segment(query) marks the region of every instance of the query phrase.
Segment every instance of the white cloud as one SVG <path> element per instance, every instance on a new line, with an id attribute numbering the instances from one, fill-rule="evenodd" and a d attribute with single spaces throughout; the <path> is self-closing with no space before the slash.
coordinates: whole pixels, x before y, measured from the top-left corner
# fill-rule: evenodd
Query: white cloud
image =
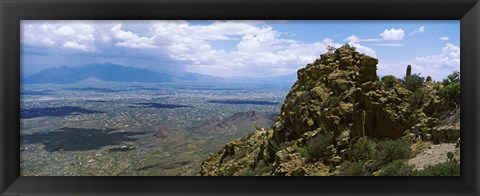
<path id="1" fill-rule="evenodd" d="M 447 43 L 442 49 L 442 54 L 438 55 L 433 55 L 424 57 L 420 57 L 415 59 L 417 63 L 426 65 L 429 64 L 435 68 L 443 68 L 447 67 L 451 68 L 455 68 L 459 67 L 460 59 L 460 48 L 450 43 Z"/>
<path id="2" fill-rule="evenodd" d="M 30 45 L 39 47 L 56 48 L 60 47 L 83 52 L 93 52 L 96 48 L 94 43 L 95 41 L 95 29 L 89 21 L 28 21 L 28 25 L 21 25 L 21 42 Z"/>
<path id="3" fill-rule="evenodd" d="M 372 49 L 366 46 L 356 43 L 348 43 L 351 45 L 355 47 L 358 52 L 363 53 L 370 56 L 375 57 L 376 57 L 376 53 L 375 50 Z"/>
<path id="4" fill-rule="evenodd" d="M 367 39 L 363 39 L 362 37 L 362 39 L 355 35 L 352 35 L 348 37 L 344 40 L 352 43 L 367 42 L 374 42 L 383 41 L 380 39 L 373 38 Z"/>
<path id="5" fill-rule="evenodd" d="M 425 31 L 425 27 L 423 26 L 422 26 L 417 29 L 409 33 L 411 35 L 413 35 L 417 33 L 423 33 Z"/>
<path id="6" fill-rule="evenodd" d="M 57 44 L 52 40 L 49 38 L 44 38 L 42 41 L 43 44 L 47 46 L 53 46 Z"/>
<path id="7" fill-rule="evenodd" d="M 66 42 L 66 43 L 62 45 L 62 47 L 71 49 L 75 49 L 85 51 L 89 51 L 88 47 L 85 45 L 79 44 L 75 42 L 71 42 L 70 41 Z"/>
<path id="8" fill-rule="evenodd" d="M 384 43 L 382 44 L 372 44 L 375 46 L 379 46 L 394 47 L 405 46 L 405 44 L 401 44 L 389 43 Z"/>
<path id="9" fill-rule="evenodd" d="M 45 32 L 52 31 L 56 29 L 54 26 L 49 23 L 45 23 L 43 24 L 38 28 L 41 30 Z M 33 26 L 29 25 L 28 28 L 34 28 Z"/>
<path id="10" fill-rule="evenodd" d="M 360 42 L 360 40 L 358 36 L 352 35 L 348 37 L 347 37 L 346 41 L 347 39 L 347 41 L 352 43 L 356 43 Z"/>
<path id="11" fill-rule="evenodd" d="M 101 40 L 103 43 L 107 43 L 110 42 L 111 38 L 109 35 L 105 34 L 101 34 L 100 37 L 101 35 Z"/>
<path id="12" fill-rule="evenodd" d="M 405 33 L 403 29 L 398 29 L 392 28 L 389 30 L 385 29 L 380 35 L 381 36 L 386 40 L 402 40 L 404 36 Z"/>
<path id="13" fill-rule="evenodd" d="M 442 37 L 440 37 L 439 40 L 446 41 L 448 41 L 450 38 L 446 36 Z"/>
<path id="14" fill-rule="evenodd" d="M 342 45 L 335 43 L 331 38 L 326 38 L 320 42 L 306 43 L 290 39 L 281 38 L 282 33 L 278 32 L 271 27 L 261 24 L 254 24 L 247 22 L 238 23 L 237 21 L 224 21 L 201 27 L 201 28 L 184 23 L 181 25 L 177 23 L 164 23 L 156 24 L 156 44 L 164 44 L 163 49 L 173 57 L 179 60 L 186 60 L 192 62 L 188 67 L 190 71 L 220 76 L 238 76 L 243 75 L 254 76 L 279 75 L 295 73 L 298 68 L 304 67 L 307 63 L 311 63 L 321 54 L 326 52 L 325 46 L 330 45 L 337 47 Z M 210 44 L 209 40 L 236 41 L 235 36 L 241 38 L 236 44 L 236 50 L 232 51 L 227 51 L 216 49 Z M 375 55 L 375 51 L 369 48 L 359 44 L 355 44 L 359 52 L 363 52 L 370 55 Z"/>
<path id="15" fill-rule="evenodd" d="M 120 47 L 126 50 L 146 55 L 167 57 L 173 60 L 181 61 L 186 71 L 225 77 L 236 76 L 271 76 L 295 73 L 299 69 L 319 58 L 319 55 L 326 52 L 325 46 L 330 45 L 337 47 L 342 46 L 330 38 L 325 38 L 321 41 L 315 42 L 304 42 L 295 40 L 288 34 L 277 31 L 262 21 L 215 21 L 209 24 L 192 24 L 186 21 L 152 21 L 137 23 L 126 21 L 100 21 L 92 23 L 87 22 L 83 23 L 47 22 L 43 21 L 22 26 L 22 42 L 33 45 L 87 52 L 99 51 L 104 52 L 115 51 L 115 47 Z M 376 52 L 367 46 L 350 42 L 358 51 L 374 57 Z M 62 32 L 64 36 L 54 35 L 54 31 Z M 228 50 L 216 44 L 229 45 Z M 365 41 L 379 41 L 379 39 L 365 39 Z M 36 35 L 37 30 L 43 32 Z"/>
<path id="16" fill-rule="evenodd" d="M 284 33 L 278 32 L 271 27 L 262 23 L 258 23 L 231 21 L 218 21 L 206 26 L 190 25 L 189 23 L 176 21 L 173 22 L 167 21 L 154 22 L 152 30 L 156 45 L 160 51 L 177 60 L 181 60 L 191 62 L 187 67 L 188 71 L 219 76 L 239 76 L 243 75 L 250 76 L 281 75 L 295 73 L 297 69 L 303 67 L 308 63 L 313 62 L 321 54 L 326 52 L 325 46 L 330 45 L 337 47 L 341 46 L 328 37 L 319 42 L 315 42 L 307 43 L 281 37 Z M 231 51 L 226 51 L 216 48 L 211 45 L 211 40 L 221 41 L 227 41 L 235 46 L 235 49 Z M 358 44 L 358 50 L 371 55 L 376 53 L 372 49 Z"/>
<path id="17" fill-rule="evenodd" d="M 74 29 L 70 26 L 61 26 L 60 28 L 52 30 L 58 35 L 64 36 L 74 34 L 76 33 Z"/>
<path id="18" fill-rule="evenodd" d="M 374 42 L 383 41 L 380 39 L 372 38 L 374 39 L 360 39 L 360 41 L 365 42 Z"/>
<path id="19" fill-rule="evenodd" d="M 420 73 L 422 77 L 431 76 L 433 80 L 440 81 L 445 78 L 455 70 L 460 70 L 460 49 L 459 47 L 449 43 L 447 43 L 441 50 L 442 52 L 437 55 L 433 55 L 422 57 L 420 57 L 409 60 L 400 61 L 384 59 L 379 62 L 378 69 L 378 73 L 381 75 L 394 75 L 399 78 L 404 78 L 406 68 L 408 64 L 412 65 L 412 73 Z"/>
<path id="20" fill-rule="evenodd" d="M 418 29 L 418 33 L 419 32 L 423 33 L 425 29 L 425 28 L 426 27 L 422 26 Z"/>
<path id="21" fill-rule="evenodd" d="M 122 24 L 120 23 L 111 28 L 111 30 L 115 38 L 117 38 L 119 41 L 115 43 L 115 45 L 123 47 L 134 48 L 142 48 L 140 49 L 149 48 L 156 48 L 156 47 L 153 43 L 153 38 L 149 37 L 138 36 L 138 35 L 132 32 L 128 31 L 123 31 L 122 28 Z"/>
<path id="22" fill-rule="evenodd" d="M 328 38 L 324 38 L 322 41 L 322 43 L 327 44 L 334 44 L 335 43 L 333 39 Z"/>

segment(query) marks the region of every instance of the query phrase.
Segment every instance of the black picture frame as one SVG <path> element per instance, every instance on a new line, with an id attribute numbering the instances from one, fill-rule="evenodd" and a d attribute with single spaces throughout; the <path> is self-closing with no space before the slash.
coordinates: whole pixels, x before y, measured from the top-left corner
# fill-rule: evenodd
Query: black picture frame
<path id="1" fill-rule="evenodd" d="M 323 195 L 479 195 L 479 161 L 480 63 L 480 3 L 476 0 L 308 0 L 156 0 L 114 0 L 0 0 L 0 25 L 1 32 L 0 45 L 0 96 L 0 195 L 148 195 Z M 66 20 L 112 19 L 133 20 L 170 19 L 214 19 L 311 20 L 316 19 L 343 20 L 347 19 L 362 20 L 384 19 L 393 20 L 461 20 L 461 151 L 462 157 L 460 177 L 24 177 L 20 176 L 19 146 L 20 52 L 20 20 L 31 20 L 39 19 Z"/>

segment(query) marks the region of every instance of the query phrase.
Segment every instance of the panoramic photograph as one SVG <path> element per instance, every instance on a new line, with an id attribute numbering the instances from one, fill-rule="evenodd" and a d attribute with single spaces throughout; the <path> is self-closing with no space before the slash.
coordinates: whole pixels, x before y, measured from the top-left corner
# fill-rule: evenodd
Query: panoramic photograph
<path id="1" fill-rule="evenodd" d="M 79 20 L 22 20 L 20 26 L 21 37 L 20 126 L 20 171 L 22 176 L 460 176 L 460 20 L 307 20 L 230 21 L 226 20 Z"/>

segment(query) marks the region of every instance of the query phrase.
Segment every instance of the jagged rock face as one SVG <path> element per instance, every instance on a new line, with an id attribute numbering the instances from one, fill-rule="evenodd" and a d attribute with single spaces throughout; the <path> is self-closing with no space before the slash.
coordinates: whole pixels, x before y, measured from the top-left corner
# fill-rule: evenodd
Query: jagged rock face
<path id="1" fill-rule="evenodd" d="M 294 152 L 291 147 L 287 148 L 288 149 L 278 151 L 275 155 L 275 159 L 274 170 L 272 175 L 277 176 L 328 176 L 330 168 L 322 163 L 321 162 L 311 163 L 307 162 L 306 159 L 299 154 Z"/>
<path id="2" fill-rule="evenodd" d="M 313 63 L 298 71 L 298 79 L 287 96 L 279 116 L 274 127 L 274 135 L 277 142 L 289 141 L 300 137 L 303 133 L 320 128 L 335 132 L 345 129 L 350 129 L 352 137 L 363 135 L 363 126 L 365 130 L 365 135 L 378 138 L 399 138 L 407 128 L 411 126 L 413 122 L 407 114 L 408 105 L 404 100 L 410 93 L 398 83 L 390 90 L 385 90 L 378 78 L 376 72 L 378 60 L 358 52 L 347 46 L 343 46 L 332 53 L 323 55 Z M 362 120 L 362 111 L 366 113 L 364 126 Z"/>
<path id="3" fill-rule="evenodd" d="M 269 159 L 268 151 L 264 150 L 268 147 L 268 139 L 272 134 L 272 130 L 259 130 L 251 134 L 246 136 L 241 139 L 232 142 L 224 146 L 224 147 L 218 154 L 211 154 L 207 160 L 202 164 L 200 176 L 208 176 L 239 175 L 245 171 L 258 167 L 259 162 L 265 159 Z"/>
<path id="4" fill-rule="evenodd" d="M 348 149 L 350 144 L 363 135 L 373 138 L 382 139 L 386 138 L 391 139 L 406 138 L 410 141 L 416 140 L 419 136 L 423 139 L 434 139 L 440 142 L 453 140 L 458 138 L 459 128 L 437 126 L 440 121 L 439 118 L 446 109 L 444 100 L 440 99 L 430 80 L 414 92 L 405 88 L 399 80 L 393 77 L 388 84 L 378 79 L 376 72 L 378 60 L 357 52 L 351 46 L 346 45 L 339 48 L 334 52 L 321 55 L 315 62 L 298 71 L 298 79 L 292 87 L 283 104 L 280 113 L 272 127 L 266 130 L 262 129 L 228 144 L 220 152 L 211 155 L 202 165 L 201 175 L 243 175 L 247 173 L 257 175 L 330 175 L 335 173 L 334 168 L 345 160 L 353 160 L 352 154 Z M 332 134 L 333 138 L 322 153 L 321 158 L 307 161 L 298 148 L 305 148 L 316 141 L 314 137 L 319 134 Z M 413 97 L 420 101 L 410 101 Z M 272 168 L 264 168 L 264 163 Z M 420 98 L 413 96 L 416 92 Z M 298 150 L 292 150 L 294 145 Z"/>
<path id="5" fill-rule="evenodd" d="M 457 142 L 460 136 L 460 108 L 459 108 L 453 112 L 455 113 L 443 120 L 441 125 L 432 128 L 431 134 L 433 143 L 436 144 L 446 142 Z"/>

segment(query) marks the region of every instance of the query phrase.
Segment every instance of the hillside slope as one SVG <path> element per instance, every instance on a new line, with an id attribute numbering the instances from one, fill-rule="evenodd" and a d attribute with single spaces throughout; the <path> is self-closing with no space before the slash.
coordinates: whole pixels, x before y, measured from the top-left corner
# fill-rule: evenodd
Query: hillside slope
<path id="1" fill-rule="evenodd" d="M 340 175 L 339 170 L 356 163 L 365 175 L 377 174 L 391 163 L 404 165 L 404 161 L 398 163 L 393 160 L 407 159 L 413 156 L 411 145 L 419 141 L 439 140 L 433 132 L 444 132 L 437 127 L 452 108 L 440 94 L 436 84 L 429 79 L 425 82 L 419 75 L 412 75 L 408 71 L 404 80 L 397 79 L 392 76 L 384 76 L 381 81 L 376 74 L 378 60 L 358 52 L 352 47 L 346 45 L 326 54 L 322 54 L 315 62 L 298 71 L 298 78 L 285 99 L 280 114 L 272 127 L 259 129 L 255 132 L 228 144 L 218 153 L 212 154 L 202 165 L 200 175 Z M 406 149 L 397 157 L 389 158 L 388 148 L 395 154 L 400 149 Z M 449 140 L 458 138 L 456 134 Z M 452 131 L 460 133 L 458 128 Z"/>

